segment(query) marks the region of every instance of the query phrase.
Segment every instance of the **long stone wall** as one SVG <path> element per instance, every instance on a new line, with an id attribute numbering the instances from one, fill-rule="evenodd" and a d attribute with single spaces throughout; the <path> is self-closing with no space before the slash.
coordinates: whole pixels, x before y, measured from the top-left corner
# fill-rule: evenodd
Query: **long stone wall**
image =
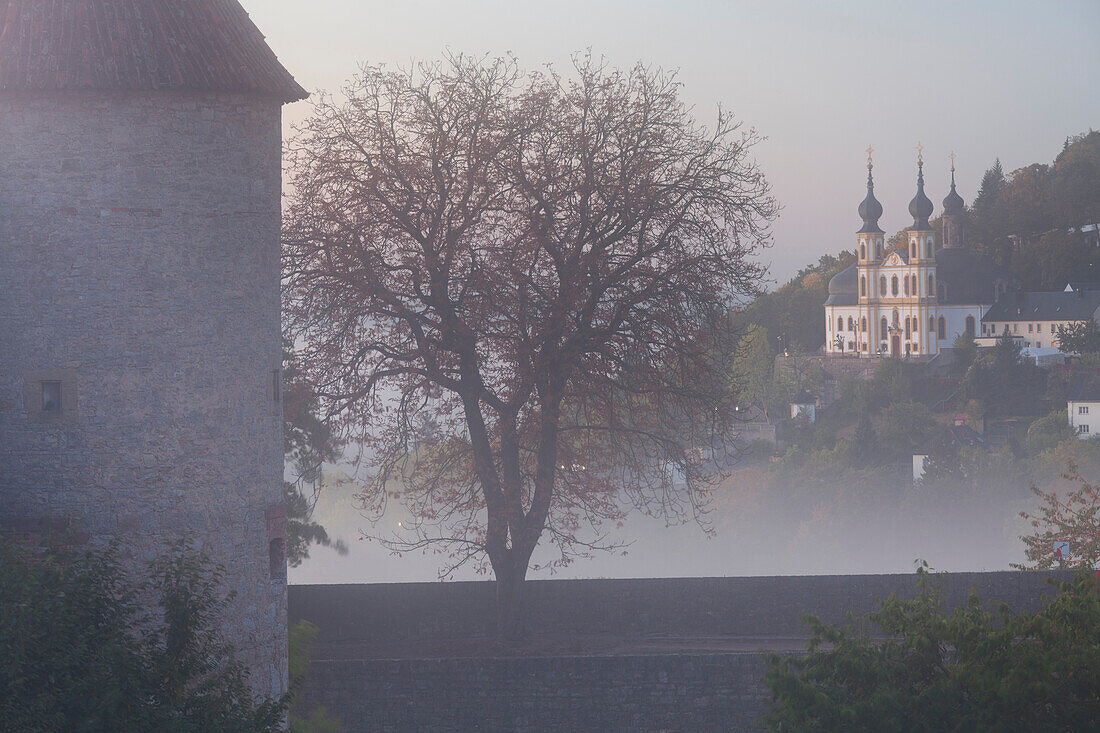
<path id="1" fill-rule="evenodd" d="M 916 594 L 914 575 L 858 575 L 840 576 L 644 579 L 543 580 L 526 583 L 524 611 L 528 633 L 644 636 L 656 634 L 679 637 L 798 637 L 806 634 L 802 616 L 809 613 L 829 622 L 841 621 L 847 611 L 867 612 L 892 593 L 909 598 Z M 305 618 L 321 627 L 321 644 L 348 641 L 367 643 L 490 636 L 495 632 L 494 587 L 491 582 L 290 586 L 290 624 Z M 949 606 L 961 606 L 973 586 L 983 599 L 1001 601 L 1020 609 L 1038 608 L 1042 595 L 1050 591 L 1047 572 L 954 573 L 943 577 L 945 598 Z"/>
<path id="2" fill-rule="evenodd" d="M 892 593 L 911 598 L 917 592 L 913 575 L 535 581 L 528 583 L 525 604 L 528 632 L 563 640 L 572 651 L 591 642 L 593 651 L 566 656 L 534 650 L 527 656 L 458 655 L 492 642 L 494 586 L 486 582 L 308 586 L 289 588 L 290 622 L 307 619 L 321 628 L 313 664 L 300 694 L 302 710 L 321 704 L 345 723 L 345 731 L 580 731 L 758 731 L 770 697 L 762 681 L 767 662 L 760 650 L 804 649 L 804 613 L 836 623 L 849 612 L 867 612 Z M 961 606 L 972 588 L 991 606 L 1003 602 L 1018 610 L 1037 610 L 1053 589 L 1048 581 L 1058 573 L 954 573 L 941 580 L 946 606 Z M 618 638 L 620 649 L 657 650 L 648 654 L 610 651 L 600 641 Z M 693 653 L 667 653 L 676 647 Z"/>

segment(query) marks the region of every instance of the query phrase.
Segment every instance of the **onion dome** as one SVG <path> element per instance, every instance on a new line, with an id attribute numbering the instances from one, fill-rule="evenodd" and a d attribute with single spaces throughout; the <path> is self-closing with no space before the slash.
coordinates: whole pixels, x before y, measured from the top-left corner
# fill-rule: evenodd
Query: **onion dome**
<path id="1" fill-rule="evenodd" d="M 869 151 L 868 164 L 867 195 L 859 206 L 858 212 L 863 222 L 863 226 L 858 233 L 883 233 L 877 223 L 883 212 L 882 204 L 874 197 L 872 170 L 873 166 Z"/>
<path id="2" fill-rule="evenodd" d="M 933 203 L 929 200 L 924 191 L 923 166 L 923 158 L 918 156 L 918 177 L 917 194 L 911 201 L 908 208 L 909 212 L 914 218 L 914 223 L 910 229 L 914 230 L 923 231 L 931 229 L 928 219 L 932 215 L 934 208 Z"/>
<path id="3" fill-rule="evenodd" d="M 965 213 L 965 206 L 964 201 L 960 195 L 956 192 L 955 173 L 954 165 L 952 163 L 951 172 L 951 182 L 950 191 L 943 201 L 943 215 L 961 215 Z"/>

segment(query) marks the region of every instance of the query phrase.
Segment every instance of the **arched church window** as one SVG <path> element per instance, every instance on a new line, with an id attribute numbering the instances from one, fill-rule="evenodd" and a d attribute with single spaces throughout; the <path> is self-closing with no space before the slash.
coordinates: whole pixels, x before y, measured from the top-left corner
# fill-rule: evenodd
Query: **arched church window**
<path id="1" fill-rule="evenodd" d="M 866 245 L 861 243 L 860 248 L 860 259 L 866 259 Z"/>
<path id="2" fill-rule="evenodd" d="M 879 295 L 882 296 L 886 295 L 887 291 L 886 279 L 885 276 L 881 276 L 879 283 Z"/>
<path id="3" fill-rule="evenodd" d="M 911 242 L 910 251 L 910 257 L 915 258 L 917 257 L 917 245 L 915 241 Z"/>
<path id="4" fill-rule="evenodd" d="M 934 275 L 930 273 L 927 277 L 927 294 L 930 296 L 935 293 L 934 280 Z"/>
<path id="5" fill-rule="evenodd" d="M 883 316 L 880 323 L 880 338 L 884 340 L 888 338 L 888 324 L 887 317 Z"/>
<path id="6" fill-rule="evenodd" d="M 930 317 L 928 323 L 928 331 L 931 333 L 935 333 L 936 327 L 935 318 Z"/>
<path id="7" fill-rule="evenodd" d="M 912 331 L 911 328 L 911 319 L 908 317 L 906 317 L 905 322 L 905 337 L 907 340 L 911 338 Z"/>
<path id="8" fill-rule="evenodd" d="M 854 331 L 855 329 L 854 325 L 854 321 L 852 317 L 848 317 L 848 330 L 850 331 Z"/>
<path id="9" fill-rule="evenodd" d="M 946 339 L 946 324 L 944 316 L 940 316 L 938 320 L 938 337 L 941 341 Z"/>
<path id="10" fill-rule="evenodd" d="M 876 240 L 876 245 L 875 250 L 876 254 L 876 258 L 881 259 L 883 251 L 882 248 L 882 240 Z"/>
<path id="11" fill-rule="evenodd" d="M 925 258 L 932 258 L 933 254 L 933 238 L 930 237 L 926 239 L 925 252 Z"/>
<path id="12" fill-rule="evenodd" d="M 899 281 L 896 275 L 892 277 L 892 293 L 895 297 L 899 295 Z"/>
<path id="13" fill-rule="evenodd" d="M 918 279 L 916 275 L 911 276 L 912 286 L 911 284 L 912 293 L 915 297 L 919 295 Z"/>
<path id="14" fill-rule="evenodd" d="M 904 293 L 906 296 L 910 295 L 910 280 L 908 276 L 904 276 Z"/>
<path id="15" fill-rule="evenodd" d="M 965 322 L 965 326 L 967 335 L 974 338 L 975 332 L 975 321 L 974 317 L 968 315 Z"/>
<path id="16" fill-rule="evenodd" d="M 838 317 L 837 324 L 837 331 L 842 331 L 843 329 L 843 319 L 842 317 Z"/>
<path id="17" fill-rule="evenodd" d="M 860 284 L 860 296 L 866 296 L 866 277 L 861 277 Z"/>
<path id="18" fill-rule="evenodd" d="M 950 237 L 949 235 L 950 231 L 950 227 L 945 225 L 943 229 L 943 243 L 945 247 L 950 245 Z"/>
<path id="19" fill-rule="evenodd" d="M 861 320 L 860 329 L 861 333 L 865 333 L 867 330 L 867 318 L 863 317 Z"/>
<path id="20" fill-rule="evenodd" d="M 947 290 L 945 285 L 942 281 L 938 285 L 938 297 L 941 303 L 946 303 L 947 299 Z"/>

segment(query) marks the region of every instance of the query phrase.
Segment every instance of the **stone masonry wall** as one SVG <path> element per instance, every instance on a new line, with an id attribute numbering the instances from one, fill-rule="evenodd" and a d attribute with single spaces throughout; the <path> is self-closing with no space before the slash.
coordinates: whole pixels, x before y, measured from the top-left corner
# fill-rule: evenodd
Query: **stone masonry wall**
<path id="1" fill-rule="evenodd" d="M 762 681 L 767 662 L 761 654 L 685 655 L 335 661 L 313 664 L 304 693 L 306 706 L 322 705 L 343 723 L 344 733 L 440 733 L 447 731 L 527 732 L 532 731 L 596 731 L 650 733 L 661 731 L 730 732 L 761 730 L 759 719 L 766 711 L 768 693 Z"/>
<path id="2" fill-rule="evenodd" d="M 0 94 L 0 526 L 70 519 L 94 538 L 119 537 L 136 568 L 154 557 L 171 539 L 188 538 L 227 566 L 229 583 L 238 593 L 226 629 L 251 667 L 259 691 L 278 692 L 285 688 L 285 581 L 269 565 L 269 540 L 281 530 L 281 408 L 274 393 L 280 361 L 279 279 L 281 160 L 280 106 L 277 100 L 227 94 L 60 92 Z M 58 380 L 64 393 L 61 415 L 41 412 L 42 380 Z"/>
<path id="3" fill-rule="evenodd" d="M 418 584 L 291 586 L 289 596 L 289 620 L 308 619 L 322 630 L 298 702 L 303 713 L 321 705 L 345 723 L 344 731 L 729 731 L 758 730 L 770 696 L 762 681 L 767 661 L 759 649 L 802 649 L 807 632 L 801 616 L 809 613 L 830 622 L 841 622 L 847 612 L 868 612 L 891 593 L 910 598 L 917 592 L 913 575 L 531 581 L 526 589 L 525 612 L 531 632 L 562 637 L 614 637 L 639 639 L 649 649 L 662 639 L 693 639 L 690 648 L 729 649 L 716 641 L 736 637 L 743 652 L 626 654 L 563 656 L 436 658 L 424 651 L 434 643 L 445 653 L 453 640 L 493 635 L 493 585 L 485 582 Z M 1018 610 L 1038 610 L 1053 589 L 1048 581 L 1070 573 L 953 573 L 941 582 L 946 606 L 961 606 L 972 587 L 991 608 L 1001 601 Z M 418 651 L 409 658 L 392 658 L 404 643 Z"/>
<path id="4" fill-rule="evenodd" d="M 636 636 L 659 635 L 678 637 L 800 637 L 806 634 L 802 616 L 809 613 L 829 622 L 842 621 L 846 612 L 873 612 L 878 602 L 893 593 L 909 598 L 916 595 L 914 575 L 854 575 L 850 576 L 560 580 L 528 581 L 522 603 L 529 633 Z M 321 629 L 320 643 L 364 642 L 368 643 L 491 636 L 495 629 L 495 591 L 492 582 L 475 582 L 290 586 L 290 624 L 306 618 Z M 1043 596 L 1051 592 L 1048 573 L 1032 572 L 950 573 L 944 582 L 945 602 L 952 607 L 963 605 L 971 587 L 986 601 L 1002 601 L 1017 609 L 1039 609 Z"/>

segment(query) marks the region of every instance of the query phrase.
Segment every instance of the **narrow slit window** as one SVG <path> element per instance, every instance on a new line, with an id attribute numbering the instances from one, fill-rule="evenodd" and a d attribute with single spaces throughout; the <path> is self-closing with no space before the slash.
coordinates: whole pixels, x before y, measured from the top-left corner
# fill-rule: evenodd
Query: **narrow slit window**
<path id="1" fill-rule="evenodd" d="M 273 370 L 272 375 L 272 387 L 273 403 L 279 403 L 281 399 L 281 375 L 280 370 Z"/>
<path id="2" fill-rule="evenodd" d="M 60 381 L 43 381 L 41 384 L 41 410 L 43 413 L 60 414 L 62 403 L 61 398 L 62 390 Z"/>

